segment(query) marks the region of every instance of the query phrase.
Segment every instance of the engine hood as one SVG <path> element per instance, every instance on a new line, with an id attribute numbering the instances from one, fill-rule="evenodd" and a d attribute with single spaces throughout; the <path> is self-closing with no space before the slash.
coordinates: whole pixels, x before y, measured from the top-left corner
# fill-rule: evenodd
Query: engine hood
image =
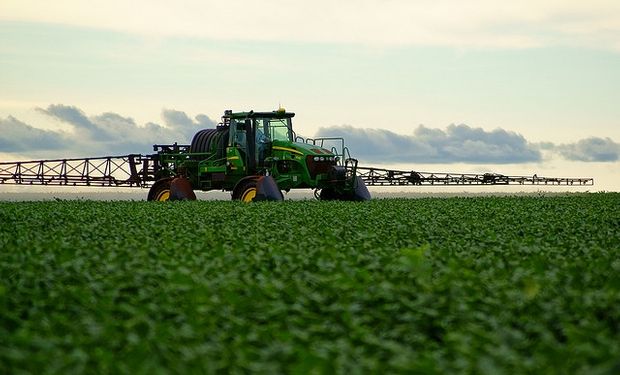
<path id="1" fill-rule="evenodd" d="M 326 149 L 311 144 L 298 142 L 290 142 L 275 140 L 272 144 L 272 148 L 276 150 L 287 151 L 298 154 L 304 155 L 331 156 L 336 156 L 332 152 Z"/>

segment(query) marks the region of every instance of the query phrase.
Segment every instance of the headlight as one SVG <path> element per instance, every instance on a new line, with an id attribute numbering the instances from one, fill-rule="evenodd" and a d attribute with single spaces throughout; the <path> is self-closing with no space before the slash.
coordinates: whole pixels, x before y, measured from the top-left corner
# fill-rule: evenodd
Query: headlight
<path id="1" fill-rule="evenodd" d="M 314 156 L 313 159 L 315 161 L 319 161 L 319 157 L 318 156 Z"/>
<path id="2" fill-rule="evenodd" d="M 326 159 L 324 157 L 320 157 L 319 159 L 320 161 L 324 161 Z"/>

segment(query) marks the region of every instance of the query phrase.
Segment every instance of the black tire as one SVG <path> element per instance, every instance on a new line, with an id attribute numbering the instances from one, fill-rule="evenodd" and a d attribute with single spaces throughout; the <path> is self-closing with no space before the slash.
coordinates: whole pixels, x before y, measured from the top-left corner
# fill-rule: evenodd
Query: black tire
<path id="1" fill-rule="evenodd" d="M 252 202 L 256 195 L 257 189 L 257 179 L 248 179 L 239 184 L 235 188 L 232 195 L 232 199 L 242 201 L 248 203 Z"/>
<path id="2" fill-rule="evenodd" d="M 338 194 L 334 189 L 328 188 L 324 188 L 320 190 L 319 199 L 322 200 L 326 201 L 333 200 L 340 200 L 341 198 L 341 194 Z"/>
<path id="3" fill-rule="evenodd" d="M 170 184 L 173 178 L 164 178 L 159 180 L 150 188 L 147 199 L 149 201 L 165 201 L 169 200 L 170 196 Z"/>

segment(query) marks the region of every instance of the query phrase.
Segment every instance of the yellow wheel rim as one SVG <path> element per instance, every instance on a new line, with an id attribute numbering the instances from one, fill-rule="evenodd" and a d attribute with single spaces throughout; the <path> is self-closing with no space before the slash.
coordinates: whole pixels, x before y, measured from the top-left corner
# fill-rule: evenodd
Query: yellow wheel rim
<path id="1" fill-rule="evenodd" d="M 165 201 L 169 200 L 170 194 L 170 190 L 163 190 L 159 192 L 155 198 L 155 201 Z"/>
<path id="2" fill-rule="evenodd" d="M 247 203 L 252 202 L 252 201 L 256 195 L 256 188 L 248 188 L 250 189 L 245 190 L 241 198 L 242 201 Z"/>

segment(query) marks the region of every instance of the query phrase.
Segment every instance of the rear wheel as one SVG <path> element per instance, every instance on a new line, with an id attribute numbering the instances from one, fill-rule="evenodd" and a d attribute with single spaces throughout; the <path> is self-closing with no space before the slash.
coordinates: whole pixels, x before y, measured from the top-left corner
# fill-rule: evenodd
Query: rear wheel
<path id="1" fill-rule="evenodd" d="M 147 201 L 166 201 L 170 199 L 170 185 L 173 178 L 165 178 L 159 180 L 151 187 L 149 191 Z"/>
<path id="2" fill-rule="evenodd" d="M 256 196 L 257 192 L 257 180 L 247 180 L 241 185 L 236 188 L 233 192 L 232 199 L 237 200 L 248 203 L 253 201 Z"/>

